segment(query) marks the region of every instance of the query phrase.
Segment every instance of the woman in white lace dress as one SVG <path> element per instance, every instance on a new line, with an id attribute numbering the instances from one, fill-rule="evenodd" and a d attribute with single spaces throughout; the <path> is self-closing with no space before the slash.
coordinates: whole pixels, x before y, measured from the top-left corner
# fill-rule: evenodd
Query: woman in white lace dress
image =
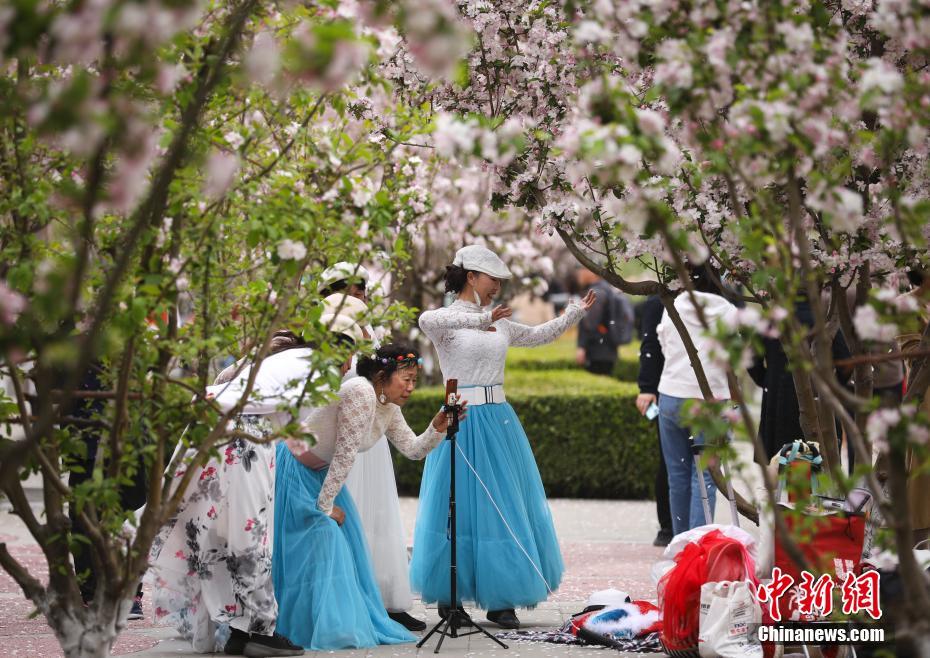
<path id="1" fill-rule="evenodd" d="M 358 377 L 344 382 L 339 392 L 339 401 L 314 412 L 304 424 L 317 440 L 309 449 L 305 443 L 290 442 L 278 446 L 275 503 L 275 527 L 273 572 L 275 591 L 279 604 L 278 628 L 300 645 L 315 650 L 358 648 L 412 641 L 416 638 L 387 615 L 372 569 L 365 538 L 354 503 L 344 485 L 358 453 L 369 449 L 384 435 L 409 459 L 422 459 L 443 438 L 448 422 L 446 415 L 438 412 L 424 433 L 416 437 L 399 410 L 414 389 L 419 371 L 419 355 L 410 348 L 389 344 L 378 348 L 373 357 L 359 357 L 357 367 Z"/>
<path id="2" fill-rule="evenodd" d="M 471 602 L 488 611 L 488 619 L 507 629 L 520 626 L 514 608 L 535 606 L 559 586 L 564 566 L 535 459 L 517 415 L 505 400 L 503 387 L 506 352 L 509 346 L 535 346 L 549 343 L 581 319 L 594 300 L 593 292 L 580 302 L 570 303 L 563 316 L 535 327 L 509 321 L 510 311 L 505 305 L 486 310 L 510 272 L 499 258 L 484 247 L 473 245 L 460 249 L 446 274 L 446 291 L 458 293 L 458 299 L 447 307 L 423 313 L 418 324 L 436 347 L 444 379 L 458 379 L 459 391 L 469 403 L 469 419 L 459 428 L 458 447 L 478 474 L 473 473 L 463 458 L 456 459 L 458 564 L 458 601 L 450 601 L 448 569 L 451 548 L 447 532 L 449 480 L 449 443 L 444 443 L 428 457 L 422 481 L 411 568 L 411 583 L 426 602 L 438 602 L 441 606 Z"/>

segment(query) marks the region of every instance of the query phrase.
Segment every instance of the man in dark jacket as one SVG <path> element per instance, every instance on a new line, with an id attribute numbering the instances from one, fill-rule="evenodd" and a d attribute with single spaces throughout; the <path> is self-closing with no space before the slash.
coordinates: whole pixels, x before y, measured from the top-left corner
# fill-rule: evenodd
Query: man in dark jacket
<path id="1" fill-rule="evenodd" d="M 69 415 L 76 420 L 75 424 L 66 424 L 62 427 L 71 431 L 85 443 L 85 452 L 83 456 L 75 460 L 74 467 L 69 471 L 68 486 L 72 489 L 93 478 L 101 436 L 101 429 L 96 424 L 106 412 L 106 402 L 100 398 L 77 398 Z M 72 549 L 75 571 L 80 578 L 80 590 L 83 601 L 88 604 L 94 597 L 97 584 L 97 576 L 90 553 L 90 543 L 74 542 Z M 136 510 L 146 503 L 147 488 L 146 467 L 144 460 L 140 455 L 137 475 L 130 483 L 119 486 L 120 505 L 123 510 Z M 79 392 L 98 392 L 106 390 L 102 379 L 102 366 L 97 362 L 86 372 L 79 386 Z M 129 620 L 143 619 L 142 600 L 142 586 L 140 582 L 129 616 Z M 86 528 L 77 514 L 73 504 L 69 504 L 69 516 L 72 522 L 72 533 L 86 536 Z"/>
<path id="2" fill-rule="evenodd" d="M 657 295 L 649 296 L 639 307 L 640 317 L 640 366 L 637 381 L 640 392 L 636 400 L 637 409 L 645 416 L 650 406 L 658 403 L 658 387 L 664 364 L 664 359 L 656 332 L 664 311 L 661 301 Z M 657 515 L 660 525 L 660 529 L 653 543 L 656 546 L 666 546 L 673 537 L 669 498 L 669 487 L 666 466 L 661 448 L 661 441 L 656 442 L 660 461 L 656 474 L 655 484 Z M 658 422 L 654 421 L 656 426 L 657 440 L 659 429 Z"/>
<path id="3" fill-rule="evenodd" d="M 617 349 L 621 343 L 617 338 L 620 334 L 628 334 L 626 343 L 632 334 L 633 314 L 629 304 L 623 302 L 622 293 L 592 272 L 584 268 L 579 268 L 576 276 L 580 288 L 585 291 L 595 291 L 596 300 L 578 326 L 578 335 L 576 361 L 592 374 L 612 375 L 618 359 Z M 628 313 L 617 312 L 621 308 L 630 308 Z"/>

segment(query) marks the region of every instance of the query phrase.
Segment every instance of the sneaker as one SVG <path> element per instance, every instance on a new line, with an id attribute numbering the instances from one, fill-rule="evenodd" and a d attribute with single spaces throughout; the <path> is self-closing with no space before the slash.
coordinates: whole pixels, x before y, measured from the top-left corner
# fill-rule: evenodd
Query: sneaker
<path id="1" fill-rule="evenodd" d="M 129 620 L 139 620 L 144 619 L 144 614 L 142 604 L 142 596 L 136 596 L 133 601 L 131 609 L 127 618 Z"/>
<path id="2" fill-rule="evenodd" d="M 502 610 L 489 611 L 486 616 L 489 621 L 496 624 L 502 628 L 509 629 L 519 629 L 520 625 L 519 619 L 517 617 L 514 609 L 506 609 Z"/>
<path id="3" fill-rule="evenodd" d="M 426 623 L 413 617 L 406 612 L 394 612 L 388 611 L 388 615 L 391 619 L 400 624 L 410 631 L 415 632 L 426 630 Z"/>
<path id="4" fill-rule="evenodd" d="M 250 638 L 250 634 L 235 628 L 230 628 L 230 635 L 224 647 L 224 653 L 227 655 L 244 655 L 245 647 Z"/>
<path id="5" fill-rule="evenodd" d="M 244 648 L 243 655 L 253 658 L 260 658 L 278 656 L 297 656 L 305 654 L 304 649 L 292 643 L 288 638 L 276 632 L 271 636 L 255 634 L 251 634 L 249 639 Z"/>
<path id="6" fill-rule="evenodd" d="M 672 532 L 668 530 L 660 529 L 653 542 L 653 546 L 660 547 L 664 547 L 668 545 L 673 537 Z"/>

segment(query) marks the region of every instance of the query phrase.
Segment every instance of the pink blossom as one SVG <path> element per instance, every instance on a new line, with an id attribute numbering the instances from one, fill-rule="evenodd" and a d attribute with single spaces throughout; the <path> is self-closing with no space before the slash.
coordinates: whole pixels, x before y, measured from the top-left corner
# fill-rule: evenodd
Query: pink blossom
<path id="1" fill-rule="evenodd" d="M 908 427 L 908 440 L 912 443 L 920 445 L 927 445 L 930 440 L 930 429 L 924 425 L 917 424 L 916 422 L 911 422 Z"/>
<path id="2" fill-rule="evenodd" d="M 870 305 L 864 305 L 856 309 L 853 320 L 857 332 L 862 339 L 867 340 L 873 340 L 883 342 L 891 341 L 899 332 L 898 327 L 891 323 L 882 323 L 875 308 Z"/>
<path id="3" fill-rule="evenodd" d="M 575 30 L 575 38 L 578 43 L 586 44 L 607 43 L 613 36 L 610 31 L 605 28 L 597 21 L 586 20 L 579 23 Z"/>
<path id="4" fill-rule="evenodd" d="M 860 87 L 863 93 L 867 93 L 871 91 L 876 91 L 887 95 L 895 93 L 901 89 L 903 85 L 903 78 L 899 72 L 886 62 L 878 58 L 871 58 L 866 63 L 866 68 L 860 81 Z"/>
<path id="5" fill-rule="evenodd" d="M 210 155 L 206 164 L 206 173 L 203 193 L 207 198 L 215 200 L 223 197 L 233 183 L 240 164 L 239 157 L 231 153 L 217 150 Z"/>
<path id="6" fill-rule="evenodd" d="M 15 323 L 19 316 L 27 308 L 27 301 L 24 296 L 8 287 L 3 281 L 0 281 L 0 325 L 5 325 L 10 326 Z"/>
<path id="7" fill-rule="evenodd" d="M 280 46 L 272 33 L 268 31 L 263 31 L 256 35 L 251 48 L 245 59 L 245 70 L 250 79 L 260 85 L 268 86 L 277 75 L 281 67 L 281 50 Z"/>
<path id="8" fill-rule="evenodd" d="M 895 409 L 878 409 L 870 414 L 866 424 L 866 433 L 871 443 L 878 448 L 880 452 L 888 452 L 888 432 L 897 425 L 901 420 L 901 415 L 899 410 Z"/>
<path id="9" fill-rule="evenodd" d="M 476 136 L 476 129 L 472 123 L 460 121 L 453 116 L 442 112 L 436 118 L 436 127 L 434 133 L 434 142 L 438 153 L 445 157 L 451 157 L 459 152 L 470 152 L 474 147 Z"/>
<path id="10" fill-rule="evenodd" d="M 180 82 L 190 80 L 190 75 L 185 67 L 180 63 L 175 65 L 163 65 L 159 66 L 156 81 L 156 88 L 163 94 L 169 94 L 173 92 Z"/>
<path id="11" fill-rule="evenodd" d="M 367 63 L 369 55 L 369 49 L 366 43 L 358 41 L 340 41 L 335 44 L 332 57 L 323 75 L 324 88 L 331 90 L 335 90 L 341 87 Z"/>

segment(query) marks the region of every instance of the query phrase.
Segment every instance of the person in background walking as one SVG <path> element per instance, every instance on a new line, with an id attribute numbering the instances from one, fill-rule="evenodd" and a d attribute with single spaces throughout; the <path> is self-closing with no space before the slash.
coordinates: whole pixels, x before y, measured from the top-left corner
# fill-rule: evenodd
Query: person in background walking
<path id="1" fill-rule="evenodd" d="M 612 375 L 618 358 L 618 346 L 631 342 L 633 334 L 634 322 L 633 308 L 626 296 L 591 271 L 585 268 L 578 268 L 576 275 L 576 279 L 581 289 L 586 292 L 595 292 L 597 300 L 587 315 L 579 322 L 576 361 L 588 371 L 595 374 Z"/>
<path id="2" fill-rule="evenodd" d="M 641 341 L 637 382 L 640 391 L 636 401 L 637 410 L 644 416 L 653 404 L 658 404 L 658 388 L 664 364 L 664 358 L 657 334 L 657 329 L 664 311 L 660 298 L 656 295 L 651 295 L 640 305 L 641 321 L 639 325 Z M 657 515 L 660 528 L 652 545 L 659 546 L 667 546 L 673 536 L 669 499 L 669 487 L 667 469 L 661 446 L 661 435 L 659 423 L 655 422 L 658 442 L 659 463 L 656 473 L 655 486 Z M 654 416 L 649 420 L 656 420 Z"/>

